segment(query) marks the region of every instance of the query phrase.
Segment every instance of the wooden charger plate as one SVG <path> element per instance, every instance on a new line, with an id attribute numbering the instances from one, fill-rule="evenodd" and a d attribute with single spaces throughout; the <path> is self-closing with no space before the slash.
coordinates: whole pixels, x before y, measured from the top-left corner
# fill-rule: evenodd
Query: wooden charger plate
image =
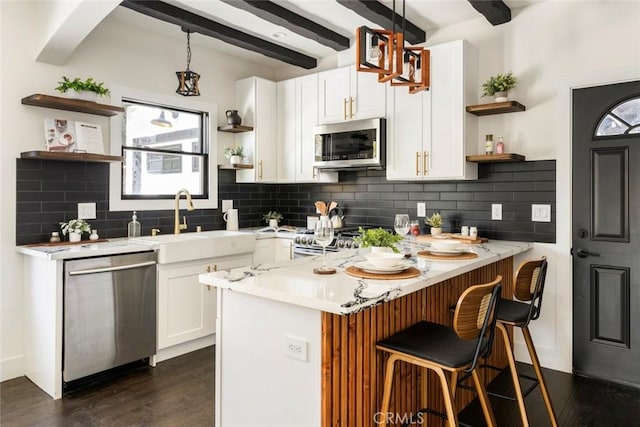
<path id="1" fill-rule="evenodd" d="M 348 266 L 345 270 L 346 273 L 352 276 L 368 279 L 386 280 L 405 279 L 418 277 L 421 275 L 421 271 L 414 267 L 410 267 L 398 273 L 388 274 L 371 273 L 360 268 L 355 266 Z"/>
<path id="2" fill-rule="evenodd" d="M 423 250 L 418 252 L 417 251 L 417 256 L 428 259 L 437 260 L 454 260 L 458 261 L 459 260 L 466 260 L 478 258 L 478 254 L 471 252 L 466 252 L 455 255 L 440 255 L 427 250 Z"/>

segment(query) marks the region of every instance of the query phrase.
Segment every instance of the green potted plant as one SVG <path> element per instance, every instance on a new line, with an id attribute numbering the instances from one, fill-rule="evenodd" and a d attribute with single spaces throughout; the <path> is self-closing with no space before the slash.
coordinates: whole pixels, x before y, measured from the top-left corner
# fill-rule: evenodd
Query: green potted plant
<path id="1" fill-rule="evenodd" d="M 77 242 L 81 240 L 82 233 L 91 231 L 90 225 L 83 219 L 72 219 L 67 222 L 60 222 L 61 230 L 63 235 L 69 234 L 69 242 Z"/>
<path id="2" fill-rule="evenodd" d="M 436 212 L 435 212 L 429 217 L 425 218 L 425 223 L 429 225 L 431 228 L 431 234 L 432 236 L 436 236 L 442 234 L 442 219 L 440 214 Z"/>
<path id="3" fill-rule="evenodd" d="M 224 156 L 229 160 L 230 164 L 237 164 L 241 163 L 241 159 L 244 157 L 243 148 L 242 146 L 236 146 L 232 147 L 226 147 L 224 150 Z"/>
<path id="4" fill-rule="evenodd" d="M 72 80 L 63 75 L 62 80 L 58 82 L 59 84 L 55 89 L 55 90 L 72 98 L 76 98 L 95 102 L 98 96 L 102 96 L 109 97 L 110 93 L 109 89 L 105 88 L 103 82 L 96 82 L 91 76 L 84 81 L 80 78 L 76 78 Z"/>
<path id="5" fill-rule="evenodd" d="M 517 80 L 511 71 L 505 74 L 498 74 L 490 77 L 482 86 L 483 93 L 482 96 L 494 96 L 496 102 L 502 102 L 507 101 L 508 91 L 516 86 Z"/>
<path id="6" fill-rule="evenodd" d="M 381 250 L 375 248 L 389 248 L 396 253 L 400 253 L 396 245 L 400 241 L 404 238 L 399 235 L 380 228 L 363 229 L 363 227 L 359 227 L 358 232 L 361 234 L 353 240 L 358 243 L 361 248 L 371 247 L 372 251 Z"/>
<path id="7" fill-rule="evenodd" d="M 277 228 L 279 223 L 283 218 L 282 214 L 276 211 L 270 211 L 263 215 L 263 218 L 265 221 L 269 226 Z"/>

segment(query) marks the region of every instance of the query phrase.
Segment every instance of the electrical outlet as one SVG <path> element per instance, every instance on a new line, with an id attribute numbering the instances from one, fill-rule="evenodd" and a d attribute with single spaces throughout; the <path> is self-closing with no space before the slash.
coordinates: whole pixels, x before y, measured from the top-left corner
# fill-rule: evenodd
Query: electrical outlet
<path id="1" fill-rule="evenodd" d="M 96 219 L 96 203 L 78 203 L 78 219 Z"/>
<path id="2" fill-rule="evenodd" d="M 228 210 L 233 208 L 233 200 L 222 200 L 222 206 L 221 208 L 223 213 L 227 212 Z"/>
<path id="3" fill-rule="evenodd" d="M 285 338 L 285 354 L 289 357 L 307 362 L 307 357 L 308 341 L 294 336 L 286 335 Z"/>
<path id="4" fill-rule="evenodd" d="M 537 222 L 551 222 L 551 205 L 547 204 L 532 204 L 532 221 Z"/>
<path id="5" fill-rule="evenodd" d="M 422 202 L 418 202 L 417 205 L 417 216 L 420 217 L 426 217 L 426 203 Z"/>
<path id="6" fill-rule="evenodd" d="M 502 204 L 493 204 L 491 205 L 492 209 L 491 219 L 494 220 L 502 220 Z"/>

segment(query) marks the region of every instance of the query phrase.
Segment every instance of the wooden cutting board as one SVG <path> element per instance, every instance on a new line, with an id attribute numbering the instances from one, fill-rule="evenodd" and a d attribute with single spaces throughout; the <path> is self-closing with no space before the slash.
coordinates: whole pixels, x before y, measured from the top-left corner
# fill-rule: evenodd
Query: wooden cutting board
<path id="1" fill-rule="evenodd" d="M 456 239 L 461 241 L 461 243 L 478 244 L 488 242 L 488 238 L 484 237 L 471 238 L 470 236 L 463 236 L 460 234 L 447 233 L 443 233 L 439 237 L 435 237 L 429 234 L 416 236 L 417 242 L 429 242 L 433 240 L 444 239 Z"/>

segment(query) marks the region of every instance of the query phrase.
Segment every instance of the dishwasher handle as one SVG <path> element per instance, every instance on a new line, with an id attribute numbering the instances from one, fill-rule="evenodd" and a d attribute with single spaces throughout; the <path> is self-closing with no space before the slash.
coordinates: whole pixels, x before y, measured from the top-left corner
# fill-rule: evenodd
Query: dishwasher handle
<path id="1" fill-rule="evenodd" d="M 81 270 L 69 271 L 69 276 L 73 276 L 91 274 L 109 272 L 115 271 L 126 270 L 154 265 L 156 264 L 156 261 L 147 261 L 145 262 L 116 266 L 98 268 Z"/>

